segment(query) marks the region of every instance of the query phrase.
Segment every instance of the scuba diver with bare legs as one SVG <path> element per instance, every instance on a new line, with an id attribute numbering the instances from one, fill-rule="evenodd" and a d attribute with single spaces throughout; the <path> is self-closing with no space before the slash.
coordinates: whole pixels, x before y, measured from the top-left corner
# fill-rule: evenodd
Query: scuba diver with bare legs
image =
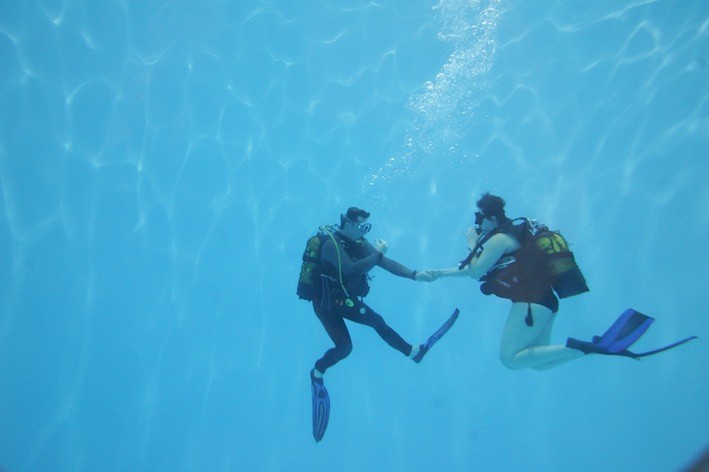
<path id="1" fill-rule="evenodd" d="M 504 212 L 505 202 L 501 197 L 485 193 L 478 202 L 474 228 L 468 229 L 465 233 L 470 252 L 457 268 L 428 271 L 435 277 L 470 277 L 482 281 L 481 290 L 486 295 L 495 295 L 513 302 L 503 329 L 499 352 L 502 363 L 510 369 L 531 368 L 537 370 L 545 370 L 591 353 L 639 358 L 675 347 L 696 337 L 692 336 L 665 347 L 642 353 L 634 353 L 627 349 L 647 330 L 654 319 L 632 309 L 626 310 L 602 336 L 596 336 L 589 342 L 568 338 L 566 344 L 550 345 L 552 328 L 559 306 L 559 299 L 589 291 L 585 280 L 566 242 L 559 232 L 553 231 L 533 220 L 526 218 L 509 219 Z"/>

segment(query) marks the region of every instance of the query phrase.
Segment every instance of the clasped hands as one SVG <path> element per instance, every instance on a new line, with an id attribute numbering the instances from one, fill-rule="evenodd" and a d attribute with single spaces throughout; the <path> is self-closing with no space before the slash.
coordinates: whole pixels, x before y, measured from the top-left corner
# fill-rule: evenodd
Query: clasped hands
<path id="1" fill-rule="evenodd" d="M 437 280 L 441 276 L 440 271 L 434 270 L 426 270 L 421 272 L 417 272 L 415 278 L 416 281 L 420 281 L 429 282 Z"/>

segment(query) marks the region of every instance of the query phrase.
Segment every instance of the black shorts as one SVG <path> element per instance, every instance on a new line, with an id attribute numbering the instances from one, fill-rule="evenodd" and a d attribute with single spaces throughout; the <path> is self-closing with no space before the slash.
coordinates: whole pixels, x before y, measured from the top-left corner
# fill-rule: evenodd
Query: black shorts
<path id="1" fill-rule="evenodd" d="M 533 303 L 547 307 L 555 314 L 559 308 L 559 303 L 558 299 L 550 287 L 544 290 L 539 290 L 533 293 L 529 293 L 512 298 L 513 303 L 514 302 Z"/>

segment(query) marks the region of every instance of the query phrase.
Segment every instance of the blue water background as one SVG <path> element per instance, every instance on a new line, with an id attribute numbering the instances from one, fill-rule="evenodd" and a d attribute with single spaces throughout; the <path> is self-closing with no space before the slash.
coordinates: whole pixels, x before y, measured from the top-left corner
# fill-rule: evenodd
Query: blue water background
<path id="1" fill-rule="evenodd" d="M 299 1 L 7 0 L 0 3 L 0 397 L 0 467 L 8 471 L 425 471 L 599 471 L 667 471 L 683 469 L 709 445 L 709 325 L 705 300 L 709 270 L 708 61 L 709 3 L 700 1 L 358 0 Z M 368 302 L 410 342 L 422 342 L 457 305 L 463 314 L 455 327 L 419 366 L 388 347 L 369 329 L 352 325 L 354 352 L 326 375 L 334 409 L 325 439 L 317 445 L 311 435 L 309 368 L 331 343 L 308 305 L 294 296 L 304 241 L 323 223 L 334 223 L 349 205 L 371 210 L 372 236 L 389 240 L 389 256 L 417 269 L 454 266 L 466 253 L 462 231 L 471 224 L 476 199 L 486 189 L 506 197 L 509 214 L 536 217 L 565 233 L 589 282 L 592 292 L 562 302 L 552 341 L 599 334 L 629 305 L 658 319 L 637 347 L 646 350 L 695 333 L 701 340 L 643 361 L 592 355 L 546 372 L 505 370 L 496 350 L 509 303 L 482 296 L 471 280 L 447 279 L 423 286 L 376 269 Z"/>

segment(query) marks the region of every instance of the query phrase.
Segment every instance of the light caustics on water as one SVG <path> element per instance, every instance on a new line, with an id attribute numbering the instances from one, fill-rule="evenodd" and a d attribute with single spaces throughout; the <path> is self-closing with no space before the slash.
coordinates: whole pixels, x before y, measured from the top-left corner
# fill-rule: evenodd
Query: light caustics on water
<path id="1" fill-rule="evenodd" d="M 469 157 L 459 145 L 465 140 L 466 132 L 475 122 L 478 105 L 487 88 L 486 74 L 491 69 L 496 51 L 495 33 L 499 19 L 501 0 L 441 0 L 434 8 L 441 28 L 437 38 L 451 45 L 452 50 L 447 61 L 433 79 L 425 83 L 420 91 L 410 98 L 408 107 L 412 114 L 412 124 L 408 130 L 403 155 L 390 158 L 387 163 L 372 175 L 367 183 L 371 186 L 385 183 L 398 176 L 409 176 L 424 171 L 432 162 L 454 163 Z"/>

